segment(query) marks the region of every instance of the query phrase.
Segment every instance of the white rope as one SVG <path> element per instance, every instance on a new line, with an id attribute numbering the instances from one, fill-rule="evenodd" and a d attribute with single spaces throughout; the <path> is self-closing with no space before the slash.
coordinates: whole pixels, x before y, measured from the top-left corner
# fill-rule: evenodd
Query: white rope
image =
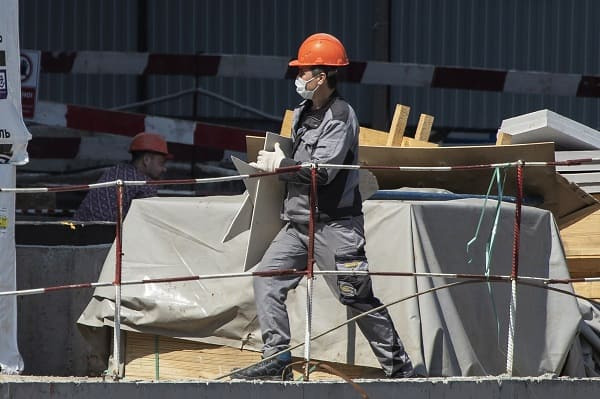
<path id="1" fill-rule="evenodd" d="M 120 315 L 121 307 L 121 285 L 117 284 L 115 287 L 115 304 L 114 319 L 113 340 L 114 344 L 113 353 L 113 379 L 120 379 L 120 358 L 121 336 L 121 328 L 120 323 L 121 313 Z"/>
<path id="2" fill-rule="evenodd" d="M 307 278 L 307 295 L 306 312 L 305 335 L 305 343 L 304 357 L 306 362 L 305 366 L 304 375 L 305 382 L 309 380 L 309 368 L 311 345 L 311 338 L 312 316 L 312 309 L 313 287 L 313 278 Z"/>
<path id="3" fill-rule="evenodd" d="M 507 354 L 506 372 L 509 376 L 513 376 L 514 356 L 514 341 L 516 326 L 516 317 L 517 295 L 517 283 L 514 278 L 511 283 L 511 299 L 509 307 L 509 326 L 508 331 Z"/>

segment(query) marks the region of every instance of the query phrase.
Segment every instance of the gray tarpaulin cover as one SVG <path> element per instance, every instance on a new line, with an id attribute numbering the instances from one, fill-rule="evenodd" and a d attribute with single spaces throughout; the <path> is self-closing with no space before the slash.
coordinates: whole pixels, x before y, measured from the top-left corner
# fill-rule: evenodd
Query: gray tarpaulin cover
<path id="1" fill-rule="evenodd" d="M 438 291 L 404 301 L 389 308 L 397 329 L 415 365 L 430 376 L 498 375 L 505 371 L 510 283 L 472 283 Z M 192 198 L 162 198 L 135 200 L 124 223 L 123 280 L 222 273 L 241 272 L 248 238 L 248 230 L 225 243 L 220 242 L 242 202 L 242 196 Z M 484 202 L 475 199 L 441 202 L 365 201 L 364 206 L 366 224 L 367 254 L 372 271 L 471 273 L 483 274 L 485 270 L 485 247 L 491 233 L 496 202 L 489 200 L 478 238 L 467 253 L 467 244 L 474 235 Z M 261 350 L 261 341 L 255 310 L 251 278 L 243 277 L 186 282 L 123 286 L 122 322 L 125 329 L 238 347 L 248 338 L 245 349 Z M 533 376 L 548 373 L 564 373 L 575 376 L 593 375 L 598 362 L 600 324 L 597 310 L 582 302 L 583 318 L 575 297 L 519 284 L 514 375 Z M 520 275 L 559 278 L 569 277 L 558 232 L 550 212 L 525 206 L 522 217 Z M 361 332 L 352 325 L 337 330 L 313 343 L 311 354 L 316 359 L 379 367 Z M 373 277 L 375 294 L 386 303 L 456 280 L 424 277 Z M 322 277 L 316 277 L 313 306 L 314 310 L 312 330 L 314 335 L 345 321 L 346 311 L 329 290 Z M 491 273 L 509 275 L 511 269 L 514 205 L 503 203 L 491 261 Z M 78 323 L 95 327 L 113 326 L 114 288 L 98 288 Z M 304 340 L 305 283 L 290 292 L 287 303 L 291 321 L 293 345 Z M 112 246 L 99 281 L 113 281 L 115 252 Z M 559 285 L 563 289 L 572 291 L 569 285 Z M 303 356 L 300 348 L 293 355 Z"/>

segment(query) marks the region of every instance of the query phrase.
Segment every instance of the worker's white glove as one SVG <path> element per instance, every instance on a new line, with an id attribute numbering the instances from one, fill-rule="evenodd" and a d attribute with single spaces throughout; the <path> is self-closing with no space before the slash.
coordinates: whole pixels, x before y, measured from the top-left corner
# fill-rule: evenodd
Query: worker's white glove
<path id="1" fill-rule="evenodd" d="M 274 151 L 270 151 L 260 150 L 258 154 L 257 161 L 249 164 L 254 167 L 262 170 L 266 172 L 272 172 L 276 170 L 279 166 L 282 160 L 286 157 L 284 153 L 281 149 L 279 143 L 275 143 L 274 147 Z"/>

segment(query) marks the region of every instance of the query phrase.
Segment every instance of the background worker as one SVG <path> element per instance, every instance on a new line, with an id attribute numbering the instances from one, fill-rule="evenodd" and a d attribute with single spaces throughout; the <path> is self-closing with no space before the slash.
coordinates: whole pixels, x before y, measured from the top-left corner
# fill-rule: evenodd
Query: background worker
<path id="1" fill-rule="evenodd" d="M 288 65 L 299 68 L 295 84 L 298 94 L 305 99 L 294 112 L 292 129 L 293 153 L 288 156 L 276 145 L 274 152 L 260 151 L 255 167 L 270 172 L 277 168 L 295 165 L 305 162 L 357 165 L 359 124 L 353 109 L 336 91 L 337 69 L 349 64 L 345 49 L 341 42 L 332 35 L 317 33 L 307 38 L 299 48 L 298 57 Z M 358 187 L 359 175 L 357 170 L 318 169 L 318 211 L 315 230 L 315 260 L 321 269 L 367 271 L 368 265 L 365 250 L 364 225 L 361 196 Z M 310 170 L 306 168 L 296 173 L 279 175 L 287 187 L 287 196 L 284 202 L 282 217 L 287 223 L 272 242 L 258 267 L 259 271 L 293 269 L 304 270 L 307 264 Z M 270 278 L 258 277 L 254 279 L 254 293 L 263 341 L 263 357 L 268 357 L 288 348 L 290 341 L 290 328 L 285 302 L 288 291 L 298 286 L 301 276 L 279 276 Z M 400 378 L 413 376 L 413 366 L 396 331 L 389 313 L 384 309 L 360 318 L 357 323 L 373 350 L 387 376 Z M 341 276 L 326 279 L 330 288 L 339 295 L 339 300 L 350 308 L 351 317 L 379 306 L 381 302 L 374 296 L 370 276 Z M 291 379 L 291 370 L 285 367 L 291 363 L 291 354 L 287 352 L 234 374 L 234 378 L 255 379 Z"/>
<path id="2" fill-rule="evenodd" d="M 102 182 L 118 180 L 129 181 L 158 180 L 166 171 L 165 162 L 172 157 L 168 151 L 167 144 L 163 137 L 156 133 L 140 132 L 132 139 L 129 150 L 132 155 L 131 162 L 119 164 L 107 169 L 97 182 Z M 116 205 L 116 187 L 110 187 L 90 190 L 80 205 L 74 216 L 74 220 L 83 221 L 116 221 L 117 214 Z M 125 186 L 123 192 L 123 218 L 126 214 L 133 199 L 158 196 L 156 186 L 141 185 L 143 186 Z"/>

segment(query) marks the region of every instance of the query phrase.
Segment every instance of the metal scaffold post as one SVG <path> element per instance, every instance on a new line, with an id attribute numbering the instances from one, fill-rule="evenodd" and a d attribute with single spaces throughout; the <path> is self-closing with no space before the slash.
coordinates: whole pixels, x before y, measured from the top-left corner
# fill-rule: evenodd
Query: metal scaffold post
<path id="1" fill-rule="evenodd" d="M 122 261 L 122 229 L 123 197 L 123 182 L 119 179 L 116 184 L 117 208 L 116 226 L 115 247 L 116 256 L 115 263 L 115 275 L 114 279 L 115 295 L 114 326 L 113 333 L 114 331 L 113 365 L 113 369 L 112 373 L 113 379 L 117 380 L 121 377 L 120 366 L 121 358 L 120 354 L 121 344 L 121 332 L 120 323 L 121 315 Z"/>
<path id="2" fill-rule="evenodd" d="M 311 338 L 312 310 L 312 305 L 314 270 L 314 248 L 315 220 L 317 208 L 317 165 L 311 165 L 311 177 L 310 198 L 309 235 L 307 269 L 306 275 L 307 281 L 306 323 L 305 328 L 305 354 L 304 380 L 309 381 L 309 366 L 310 360 Z"/>
<path id="3" fill-rule="evenodd" d="M 506 372 L 509 376 L 513 376 L 514 356 L 514 342 L 516 327 L 517 299 L 517 285 L 519 261 L 519 248 L 520 238 L 521 216 L 522 201 L 523 193 L 523 161 L 518 161 L 516 172 L 517 182 L 517 190 L 515 212 L 513 247 L 511 281 L 511 296 L 509 308 L 509 322 L 508 335 Z"/>

